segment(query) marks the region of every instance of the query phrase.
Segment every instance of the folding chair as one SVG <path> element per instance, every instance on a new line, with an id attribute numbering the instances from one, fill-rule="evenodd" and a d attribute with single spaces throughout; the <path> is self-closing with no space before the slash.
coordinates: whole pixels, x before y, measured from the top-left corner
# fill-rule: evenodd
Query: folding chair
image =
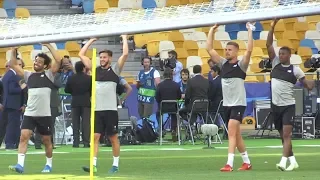
<path id="1" fill-rule="evenodd" d="M 67 129 L 67 123 L 68 119 L 70 122 L 71 118 L 71 101 L 70 99 L 66 99 L 61 101 L 61 106 L 62 114 L 61 116 L 56 118 L 56 124 L 55 129 L 56 127 L 56 134 L 57 132 L 60 136 L 62 134 L 61 142 L 61 146 L 65 141 L 66 146 L 68 144 L 68 140 L 66 135 Z M 72 134 L 73 134 L 73 132 L 69 132 Z M 58 141 L 58 136 L 57 139 Z"/>
<path id="2" fill-rule="evenodd" d="M 167 113 L 170 114 L 176 114 L 177 118 L 177 122 L 178 136 L 178 144 L 181 145 L 180 132 L 180 121 L 179 108 L 179 104 L 177 100 L 162 100 L 160 104 L 160 125 L 159 123 L 160 129 L 160 145 L 162 145 L 163 137 L 162 139 L 163 127 L 163 114 Z M 167 106 L 168 107 L 172 106 L 172 108 L 170 109 L 162 108 Z"/>
<path id="3" fill-rule="evenodd" d="M 192 132 L 191 123 L 191 119 L 193 114 L 201 114 L 201 117 L 205 123 L 206 121 L 207 123 L 208 115 L 209 101 L 206 99 L 198 99 L 193 102 L 191 110 L 189 114 L 188 115 L 188 127 L 190 134 L 193 145 L 194 145 L 194 136 Z M 206 113 L 205 118 L 205 120 L 203 116 L 202 117 L 202 113 Z"/>
<path id="4" fill-rule="evenodd" d="M 221 100 L 218 107 L 216 113 L 215 111 L 215 116 L 213 120 L 211 116 L 208 117 L 211 119 L 211 120 L 214 125 L 215 123 L 217 119 L 217 118 L 222 119 L 223 119 L 220 113 L 221 111 L 220 112 L 223 102 L 223 100 Z M 226 131 L 228 135 L 228 130 L 226 125 L 224 121 L 222 121 L 222 126 L 223 124 L 225 131 L 226 129 Z"/>

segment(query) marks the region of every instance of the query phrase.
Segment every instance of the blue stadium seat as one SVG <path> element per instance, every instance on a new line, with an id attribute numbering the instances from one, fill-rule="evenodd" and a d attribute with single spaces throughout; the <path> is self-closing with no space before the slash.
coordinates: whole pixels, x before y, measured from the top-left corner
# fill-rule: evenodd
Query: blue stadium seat
<path id="1" fill-rule="evenodd" d="M 84 13 L 89 14 L 94 12 L 94 0 L 83 0 L 83 7 Z"/>
<path id="2" fill-rule="evenodd" d="M 260 32 L 263 31 L 263 28 L 260 22 L 256 22 L 255 26 L 256 28 L 254 32 L 253 30 L 253 39 L 255 40 L 259 40 L 260 38 Z"/>
<path id="3" fill-rule="evenodd" d="M 65 49 L 65 43 L 67 42 L 56 42 L 57 49 Z"/>
<path id="4" fill-rule="evenodd" d="M 310 39 L 304 39 L 300 41 L 300 46 L 303 47 L 310 47 L 312 49 L 312 53 L 314 54 L 318 54 L 318 50 L 316 46 L 315 45 L 314 41 Z"/>
<path id="5" fill-rule="evenodd" d="M 72 0 L 72 5 L 79 6 L 79 8 L 82 3 L 82 0 Z"/>
<path id="6" fill-rule="evenodd" d="M 34 49 L 35 50 L 42 50 L 42 45 L 40 44 L 35 44 L 33 45 Z"/>
<path id="7" fill-rule="evenodd" d="M 225 31 L 228 32 L 229 35 L 231 40 L 236 40 L 237 38 L 237 34 L 240 30 L 241 32 L 240 24 L 227 24 L 225 27 Z"/>
<path id="8" fill-rule="evenodd" d="M 17 4 L 15 0 L 5 0 L 3 4 L 3 7 L 6 11 L 9 18 L 11 18 L 15 17 L 15 10 L 17 6 Z"/>
<path id="9" fill-rule="evenodd" d="M 142 6 L 144 9 L 151 8 L 156 8 L 157 6 L 156 2 L 154 1 L 156 0 L 142 0 Z"/>

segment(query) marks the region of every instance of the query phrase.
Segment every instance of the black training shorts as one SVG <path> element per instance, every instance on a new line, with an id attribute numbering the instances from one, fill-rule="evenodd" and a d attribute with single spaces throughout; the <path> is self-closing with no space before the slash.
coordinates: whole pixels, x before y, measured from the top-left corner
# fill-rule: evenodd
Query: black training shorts
<path id="1" fill-rule="evenodd" d="M 242 122 L 243 116 L 246 109 L 246 106 L 224 106 L 224 109 L 225 119 L 228 123 L 230 119 L 232 119 L 240 121 L 241 124 Z"/>
<path id="2" fill-rule="evenodd" d="M 95 133 L 104 134 L 106 131 L 106 135 L 108 136 L 112 136 L 118 133 L 118 124 L 119 120 L 118 115 L 118 111 L 110 110 L 107 110 L 103 111 L 95 111 Z"/>
<path id="3" fill-rule="evenodd" d="M 272 105 L 272 114 L 275 127 L 275 129 L 280 130 L 282 130 L 284 124 L 285 125 L 293 125 L 293 123 L 295 115 L 295 104 L 286 106 L 277 106 L 273 104 Z"/>
<path id="4" fill-rule="evenodd" d="M 24 118 L 22 122 L 21 129 L 28 129 L 34 131 L 36 128 L 40 135 L 44 135 L 47 136 L 52 135 L 52 132 L 53 124 L 51 116 L 40 117 L 24 116 Z"/>

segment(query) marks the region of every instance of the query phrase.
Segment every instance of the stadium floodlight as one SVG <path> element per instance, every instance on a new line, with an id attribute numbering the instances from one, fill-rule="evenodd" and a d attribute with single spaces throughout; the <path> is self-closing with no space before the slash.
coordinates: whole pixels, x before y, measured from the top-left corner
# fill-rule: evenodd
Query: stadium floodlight
<path id="1" fill-rule="evenodd" d="M 209 3 L 193 4 L 177 6 L 149 9 L 140 9 L 108 11 L 107 13 L 66 15 L 52 16 L 33 16 L 26 18 L 0 19 L 0 47 L 6 47 L 32 44 L 85 39 L 93 37 L 104 37 L 123 34 L 133 34 L 190 28 L 208 26 L 210 26 L 216 23 L 223 24 L 235 23 L 249 21 L 270 20 L 276 18 L 286 18 L 320 14 L 320 0 L 280 0 L 276 1 L 272 0 L 214 0 L 214 2 Z"/>

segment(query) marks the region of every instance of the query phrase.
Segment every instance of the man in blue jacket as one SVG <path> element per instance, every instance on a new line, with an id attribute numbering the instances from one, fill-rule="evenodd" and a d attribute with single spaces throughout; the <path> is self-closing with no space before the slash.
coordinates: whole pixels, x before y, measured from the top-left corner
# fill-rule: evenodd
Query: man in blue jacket
<path id="1" fill-rule="evenodd" d="M 24 109 L 23 100 L 22 102 L 23 96 L 23 91 L 26 87 L 26 85 L 11 67 L 2 78 L 3 88 L 3 114 L 2 112 L 3 117 L 0 124 L 0 145 L 2 142 L 5 135 L 6 137 L 6 149 L 17 149 L 20 135 L 21 113 Z M 20 58 L 18 62 L 21 67 L 24 67 L 24 63 Z"/>

